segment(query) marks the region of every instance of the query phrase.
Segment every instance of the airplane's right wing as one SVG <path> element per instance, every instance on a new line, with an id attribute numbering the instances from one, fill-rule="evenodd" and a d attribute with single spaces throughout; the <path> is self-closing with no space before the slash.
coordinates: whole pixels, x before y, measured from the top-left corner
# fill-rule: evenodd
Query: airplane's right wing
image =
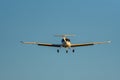
<path id="1" fill-rule="evenodd" d="M 93 42 L 80 44 L 71 44 L 71 47 L 75 47 L 86 46 L 90 46 L 98 44 L 103 44 L 110 43 L 112 41 L 108 41 L 104 42 Z"/>
<path id="2" fill-rule="evenodd" d="M 34 44 L 39 46 L 43 46 L 56 47 L 61 47 L 63 45 L 59 44 L 52 44 L 46 43 L 34 42 L 25 42 L 21 41 L 21 43 L 26 44 Z"/>

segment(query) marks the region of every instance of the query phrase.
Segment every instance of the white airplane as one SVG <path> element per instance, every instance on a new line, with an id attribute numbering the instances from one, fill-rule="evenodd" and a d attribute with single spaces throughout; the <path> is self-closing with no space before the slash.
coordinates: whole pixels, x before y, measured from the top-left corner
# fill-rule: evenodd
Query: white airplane
<path id="1" fill-rule="evenodd" d="M 102 44 L 111 43 L 111 41 L 99 42 L 92 42 L 88 43 L 76 44 L 72 44 L 69 38 L 66 37 L 71 36 L 75 36 L 73 35 L 54 35 L 57 37 L 62 37 L 61 43 L 62 42 L 61 44 L 51 44 L 47 43 L 33 42 L 25 42 L 21 41 L 21 43 L 26 44 L 34 44 L 39 46 L 43 46 L 56 47 L 63 48 L 61 47 L 66 48 L 66 53 L 68 53 L 68 49 L 71 49 L 73 47 L 88 46 L 90 46 L 98 44 Z M 75 51 L 73 48 L 72 50 L 73 54 Z M 58 54 L 59 53 L 59 49 L 57 49 Z"/>

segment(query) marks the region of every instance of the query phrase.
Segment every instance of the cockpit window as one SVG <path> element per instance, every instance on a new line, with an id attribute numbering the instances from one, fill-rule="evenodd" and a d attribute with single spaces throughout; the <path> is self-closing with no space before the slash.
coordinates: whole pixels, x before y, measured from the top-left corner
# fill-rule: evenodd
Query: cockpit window
<path id="1" fill-rule="evenodd" d="M 70 42 L 70 39 L 66 38 L 65 40 Z M 62 39 L 61 41 L 63 44 L 64 40 L 64 39 Z"/>
<path id="2" fill-rule="evenodd" d="M 66 38 L 67 39 L 65 40 L 70 42 L 70 39 Z"/>

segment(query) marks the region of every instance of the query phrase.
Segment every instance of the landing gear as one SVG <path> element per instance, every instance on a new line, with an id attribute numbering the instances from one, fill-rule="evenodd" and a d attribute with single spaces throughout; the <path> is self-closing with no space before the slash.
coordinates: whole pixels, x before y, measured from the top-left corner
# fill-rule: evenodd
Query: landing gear
<path id="1" fill-rule="evenodd" d="M 66 50 L 66 53 L 68 53 L 68 50 Z"/>
<path id="2" fill-rule="evenodd" d="M 58 48 L 57 51 L 58 54 L 60 52 Z M 72 50 L 73 54 L 75 51 L 73 48 Z M 68 53 L 68 49 L 66 49 L 66 53 Z"/>
<path id="3" fill-rule="evenodd" d="M 59 53 L 59 49 L 57 49 L 57 53 Z"/>
<path id="4" fill-rule="evenodd" d="M 75 51 L 73 48 L 72 52 L 74 53 Z"/>
<path id="5" fill-rule="evenodd" d="M 72 52 L 74 53 L 75 51 L 73 48 Z M 68 50 L 66 50 L 66 53 L 68 53 Z"/>

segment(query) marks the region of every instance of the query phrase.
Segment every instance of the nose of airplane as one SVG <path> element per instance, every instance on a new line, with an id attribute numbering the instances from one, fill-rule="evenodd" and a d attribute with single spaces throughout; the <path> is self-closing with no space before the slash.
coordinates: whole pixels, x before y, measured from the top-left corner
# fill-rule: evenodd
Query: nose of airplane
<path id="1" fill-rule="evenodd" d="M 62 39 L 61 42 L 63 43 L 67 41 L 68 42 L 70 42 L 70 39 L 66 38 L 64 39 Z"/>

